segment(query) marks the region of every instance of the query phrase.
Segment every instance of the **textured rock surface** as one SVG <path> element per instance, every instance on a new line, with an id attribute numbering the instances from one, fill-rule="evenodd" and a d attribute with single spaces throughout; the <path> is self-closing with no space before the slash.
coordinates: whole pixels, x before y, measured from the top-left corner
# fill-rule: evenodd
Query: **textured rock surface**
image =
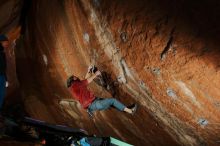
<path id="1" fill-rule="evenodd" d="M 22 101 L 27 112 L 33 117 L 53 123 L 59 123 L 86 129 L 90 133 L 94 133 L 98 135 L 111 135 L 136 145 L 218 145 L 220 139 L 219 134 L 220 124 L 220 93 L 218 89 L 220 81 L 219 60 L 219 19 L 220 2 L 216 1 L 209 2 L 204 0 L 199 2 L 183 0 L 179 1 L 169 0 L 141 0 L 137 1 L 127 0 L 93 0 L 89 1 L 81 0 L 52 1 L 46 0 L 35 0 L 28 4 L 25 15 L 26 20 L 23 27 L 25 31 L 19 40 L 15 51 L 17 74 L 21 91 Z M 57 103 L 62 99 L 72 99 L 65 86 L 66 78 L 73 73 L 83 79 L 87 68 L 91 64 L 95 64 L 105 75 L 107 79 L 106 89 L 95 83 L 91 84 L 90 88 L 99 96 L 106 97 L 113 96 L 127 104 L 138 102 L 140 106 L 136 115 L 132 116 L 112 110 L 97 112 L 93 121 L 89 119 L 86 113 L 77 102 L 67 102 Z M 1 21 L 1 31 L 5 30 L 6 21 Z M 2 3 L 1 7 L 7 4 Z"/>

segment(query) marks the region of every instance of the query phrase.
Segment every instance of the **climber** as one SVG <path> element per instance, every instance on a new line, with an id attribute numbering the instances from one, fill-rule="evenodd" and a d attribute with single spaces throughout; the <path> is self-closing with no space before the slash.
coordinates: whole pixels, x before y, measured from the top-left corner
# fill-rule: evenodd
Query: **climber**
<path id="1" fill-rule="evenodd" d="M 101 75 L 101 72 L 93 67 L 91 66 L 90 66 L 84 80 L 81 80 L 77 77 L 73 75 L 68 78 L 67 81 L 67 86 L 75 99 L 78 100 L 85 110 L 86 108 L 87 110 L 87 111 L 91 118 L 92 116 L 93 118 L 93 112 L 97 110 L 105 110 L 111 107 L 112 106 L 116 108 L 117 110 L 126 112 L 133 115 L 135 112 L 137 108 L 137 104 L 133 104 L 133 106 L 128 108 L 123 104 L 114 98 L 102 98 L 94 96 L 94 94 L 87 89 L 87 85 L 93 81 L 96 77 Z"/>
<path id="2" fill-rule="evenodd" d="M 4 50 L 5 48 L 6 50 L 9 46 L 9 43 L 8 38 L 4 35 L 0 35 L 0 114 L 1 116 L 3 101 L 4 101 L 5 91 L 6 87 L 8 87 L 8 83 L 6 73 L 6 56 Z"/>

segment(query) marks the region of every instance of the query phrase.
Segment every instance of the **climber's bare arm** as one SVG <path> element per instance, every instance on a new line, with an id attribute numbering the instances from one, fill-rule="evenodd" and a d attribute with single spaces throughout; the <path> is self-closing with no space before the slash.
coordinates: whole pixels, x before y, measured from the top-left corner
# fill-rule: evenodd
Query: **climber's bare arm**
<path id="1" fill-rule="evenodd" d="M 86 78 L 88 82 L 88 84 L 92 82 L 97 76 L 101 75 L 101 72 L 100 71 L 96 71 L 95 73 L 90 76 L 91 77 Z"/>
<path id="2" fill-rule="evenodd" d="M 85 76 L 85 79 L 87 79 L 92 76 L 92 73 L 88 72 L 87 72 Z"/>
<path id="3" fill-rule="evenodd" d="M 87 72 L 85 76 L 85 79 L 87 79 L 92 76 L 92 72 L 90 70 L 92 69 L 92 65 L 90 65 L 87 70 Z"/>

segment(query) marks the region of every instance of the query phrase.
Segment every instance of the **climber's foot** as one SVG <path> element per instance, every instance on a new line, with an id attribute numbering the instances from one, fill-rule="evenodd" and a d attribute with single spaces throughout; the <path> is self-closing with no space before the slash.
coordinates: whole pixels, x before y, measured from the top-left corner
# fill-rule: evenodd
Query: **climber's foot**
<path id="1" fill-rule="evenodd" d="M 133 104 L 130 106 L 129 107 L 132 111 L 131 115 L 132 114 L 133 116 L 136 111 L 137 109 L 137 104 Z"/>

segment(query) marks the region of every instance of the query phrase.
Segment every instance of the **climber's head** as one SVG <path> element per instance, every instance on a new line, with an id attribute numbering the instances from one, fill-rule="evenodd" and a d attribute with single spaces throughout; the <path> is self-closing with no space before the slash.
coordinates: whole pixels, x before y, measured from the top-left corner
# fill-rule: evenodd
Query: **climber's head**
<path id="1" fill-rule="evenodd" d="M 71 76 L 67 79 L 67 85 L 68 89 L 75 81 L 79 81 L 81 80 L 77 77 L 73 75 Z"/>
<path id="2" fill-rule="evenodd" d="M 0 34 L 0 45 L 4 48 L 8 48 L 9 46 L 9 42 L 7 37 L 6 36 L 2 34 L 1 36 Z"/>

